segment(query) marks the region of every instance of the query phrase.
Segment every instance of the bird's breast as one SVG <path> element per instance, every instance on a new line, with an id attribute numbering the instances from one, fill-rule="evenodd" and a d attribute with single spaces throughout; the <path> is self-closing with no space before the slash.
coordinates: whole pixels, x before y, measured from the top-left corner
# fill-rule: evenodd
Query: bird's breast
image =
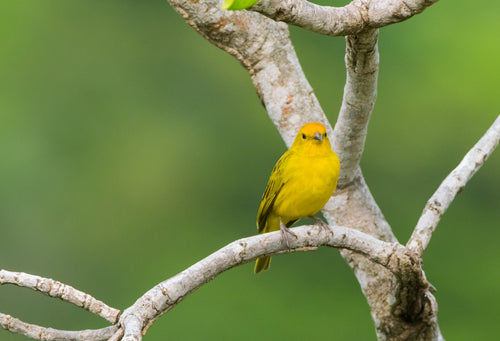
<path id="1" fill-rule="evenodd" d="M 285 183 L 275 205 L 276 212 L 279 216 L 287 218 L 291 220 L 313 215 L 319 211 L 326 203 L 333 193 L 336 187 L 339 171 L 338 160 L 334 154 L 335 157 L 324 157 L 304 158 L 299 162 L 293 162 L 294 167 L 288 168 L 288 174 L 284 174 L 285 179 Z"/>

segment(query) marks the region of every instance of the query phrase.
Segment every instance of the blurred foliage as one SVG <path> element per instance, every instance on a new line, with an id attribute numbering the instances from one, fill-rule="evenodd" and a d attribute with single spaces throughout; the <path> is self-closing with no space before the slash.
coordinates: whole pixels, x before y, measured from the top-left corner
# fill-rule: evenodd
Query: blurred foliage
<path id="1" fill-rule="evenodd" d="M 247 74 L 237 61 L 196 34 L 164 1 L 22 0 L 0 2 L 0 232 L 0 268 L 51 277 L 81 289 L 119 309 L 125 308 L 152 286 L 182 270 L 231 241 L 256 233 L 255 218 L 261 194 L 271 169 L 285 147 L 257 97 Z M 500 4 L 492 0 L 473 6 L 465 0 L 439 2 L 412 20 L 381 29 L 379 48 L 381 56 L 378 96 L 361 165 L 369 186 L 400 241 L 405 244 L 428 197 L 493 121 L 499 113 Z M 252 263 L 232 270 L 203 287 L 155 323 L 146 336 L 147 340 L 251 339 L 299 339 L 375 340 L 369 309 L 353 274 L 335 250 L 324 250 L 275 257 L 271 270 L 255 277 Z M 500 303 L 500 250 L 497 245 L 500 238 L 500 151 L 496 151 L 445 214 L 424 257 L 427 277 L 437 288 L 440 326 L 445 337 L 451 340 L 491 339 L 495 335 Z M 320 36 L 292 27 L 291 35 L 305 71 L 332 124 L 340 105 L 344 82 L 344 39 Z M 104 328 L 108 323 L 73 306 L 21 288 L 0 287 L 0 311 L 30 322 L 62 329 Z M 26 339 L 0 330 L 0 340 Z"/>
<path id="2" fill-rule="evenodd" d="M 221 6 L 221 8 L 228 10 L 240 10 L 247 9 L 255 4 L 260 0 L 224 0 Z"/>

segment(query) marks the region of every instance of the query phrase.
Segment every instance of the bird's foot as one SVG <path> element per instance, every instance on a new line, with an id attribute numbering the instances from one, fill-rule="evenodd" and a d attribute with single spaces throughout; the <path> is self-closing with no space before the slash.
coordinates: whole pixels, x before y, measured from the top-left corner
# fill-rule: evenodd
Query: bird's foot
<path id="1" fill-rule="evenodd" d="M 298 238 L 297 235 L 288 228 L 282 223 L 281 218 L 280 219 L 280 229 L 282 240 L 289 249 L 290 249 L 288 234 L 294 236 L 292 237 Z"/>
<path id="2" fill-rule="evenodd" d="M 317 225 L 318 225 L 320 229 L 333 235 L 333 231 L 332 230 L 327 223 L 326 223 L 321 219 L 315 216 L 310 216 L 310 218 L 314 220 L 316 226 Z"/>

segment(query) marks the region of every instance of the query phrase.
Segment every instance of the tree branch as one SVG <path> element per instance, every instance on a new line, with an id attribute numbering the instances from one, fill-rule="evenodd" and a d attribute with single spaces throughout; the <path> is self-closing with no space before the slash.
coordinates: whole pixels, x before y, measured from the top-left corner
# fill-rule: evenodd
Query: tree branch
<path id="1" fill-rule="evenodd" d="M 8 315 L 0 313 L 0 325 L 5 329 L 11 332 L 21 334 L 34 339 L 43 340 L 75 340 L 90 341 L 107 340 L 115 333 L 119 326 L 110 326 L 105 328 L 94 330 L 69 331 L 65 330 L 59 330 L 51 328 L 47 328 L 32 324 L 27 323 Z"/>
<path id="2" fill-rule="evenodd" d="M 338 187 L 343 188 L 352 182 L 355 177 L 361 176 L 359 165 L 366 137 L 368 124 L 375 102 L 377 94 L 377 82 L 379 59 L 377 43 L 379 30 L 370 30 L 356 36 L 347 36 L 345 60 L 346 68 L 346 81 L 342 104 L 334 131 L 333 148 L 338 154 L 342 164 L 339 178 Z"/>
<path id="3" fill-rule="evenodd" d="M 70 286 L 54 280 L 21 272 L 13 272 L 2 269 L 0 272 L 0 284 L 11 284 L 32 289 L 49 296 L 58 298 L 62 300 L 73 304 L 101 317 L 105 319 L 113 324 L 117 322 L 120 312 L 119 310 L 108 306 L 104 303 L 85 293 Z"/>
<path id="4" fill-rule="evenodd" d="M 399 271 L 394 260 L 407 253 L 405 248 L 398 243 L 390 243 L 382 241 L 356 230 L 340 226 L 332 227 L 333 234 L 313 226 L 300 226 L 292 229 L 298 238 L 292 238 L 289 251 L 283 244 L 281 235 L 279 231 L 254 236 L 238 240 L 222 248 L 173 277 L 157 285 L 147 292 L 130 307 L 124 311 L 120 319 L 120 324 L 124 329 L 123 341 L 140 340 L 140 332 L 144 333 L 152 322 L 157 318 L 174 307 L 189 294 L 227 270 L 265 255 L 274 255 L 285 252 L 294 252 L 312 247 L 325 246 L 348 249 L 363 255 L 372 261 L 382 265 L 393 271 Z"/>
<path id="5" fill-rule="evenodd" d="M 324 35 L 337 36 L 356 35 L 366 30 L 375 29 L 406 20 L 421 12 L 439 0 L 355 0 L 343 7 L 322 6 L 303 0 L 261 0 L 249 9 L 258 12 L 274 20 L 281 21 Z"/>
<path id="6" fill-rule="evenodd" d="M 210 42 L 237 58 L 248 71 L 259 96 L 267 111 L 269 116 L 279 131 L 287 146 L 291 145 L 296 134 L 302 125 L 308 122 L 319 122 L 324 124 L 331 134 L 332 129 L 320 106 L 311 86 L 305 77 L 289 37 L 289 31 L 286 24 L 276 22 L 257 13 L 249 11 L 226 11 L 221 9 L 219 0 L 198 1 L 194 0 L 168 0 L 172 7 L 183 16 L 187 23 Z"/>
<path id="7" fill-rule="evenodd" d="M 500 114 L 483 136 L 465 156 L 459 164 L 444 180 L 436 191 L 428 201 L 407 244 L 407 247 L 421 257 L 429 243 L 433 233 L 441 217 L 454 199 L 457 194 L 461 192 L 466 184 L 481 167 L 488 158 L 499 143 L 500 137 Z"/>

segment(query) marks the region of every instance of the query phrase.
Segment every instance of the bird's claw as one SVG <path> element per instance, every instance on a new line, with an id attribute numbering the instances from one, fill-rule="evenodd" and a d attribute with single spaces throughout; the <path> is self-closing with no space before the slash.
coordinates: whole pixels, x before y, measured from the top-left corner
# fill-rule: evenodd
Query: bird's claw
<path id="1" fill-rule="evenodd" d="M 321 219 L 315 216 L 313 216 L 309 217 L 315 221 L 315 225 L 318 225 L 320 229 L 333 235 L 333 231 L 332 230 L 327 223 L 326 223 Z"/>
<path id="2" fill-rule="evenodd" d="M 293 237 L 298 238 L 297 235 L 288 228 L 282 223 L 281 218 L 280 219 L 280 229 L 282 240 L 289 249 L 290 249 L 289 239 L 288 238 L 288 234 L 292 235 Z"/>

